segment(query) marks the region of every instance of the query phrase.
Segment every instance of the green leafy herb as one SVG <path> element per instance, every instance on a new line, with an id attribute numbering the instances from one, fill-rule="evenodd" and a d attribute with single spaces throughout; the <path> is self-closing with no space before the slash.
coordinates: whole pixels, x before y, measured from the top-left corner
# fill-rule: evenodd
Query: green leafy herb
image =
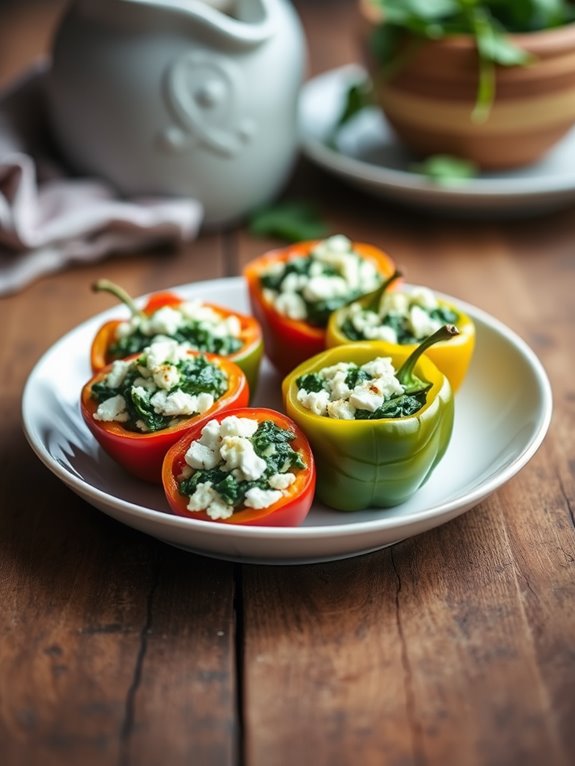
<path id="1" fill-rule="evenodd" d="M 355 420 L 371 420 L 387 418 L 394 418 L 407 417 L 414 414 L 422 408 L 426 401 L 425 390 L 414 394 L 406 394 L 392 397 L 384 402 L 381 406 L 374 411 L 363 410 L 359 409 L 355 411 Z"/>
<path id="2" fill-rule="evenodd" d="M 306 202 L 298 201 L 289 201 L 259 209 L 252 214 L 249 225 L 250 231 L 253 235 L 265 237 L 269 236 L 274 237 L 290 242 L 296 242 L 304 240 L 322 238 L 328 234 L 328 227 L 320 218 L 313 206 Z"/>
<path id="3" fill-rule="evenodd" d="M 296 383 L 298 387 L 310 392 L 319 392 L 325 388 L 325 382 L 323 376 L 319 373 L 307 373 L 297 378 Z"/>
<path id="4" fill-rule="evenodd" d="M 472 116 L 475 121 L 482 121 L 488 117 L 495 95 L 494 66 L 519 66 L 527 64 L 532 60 L 529 54 L 515 46 L 508 38 L 509 33 L 526 33 L 568 24 L 575 20 L 575 5 L 567 0 L 372 0 L 373 5 L 380 8 L 384 23 L 375 29 L 371 42 L 371 49 L 381 63 L 384 74 L 397 63 L 401 48 L 399 42 L 406 32 L 420 39 L 439 39 L 458 34 L 471 35 L 475 41 L 479 58 L 479 78 L 475 107 Z"/>
<path id="5" fill-rule="evenodd" d="M 326 142 L 330 146 L 335 147 L 337 137 L 341 129 L 354 117 L 365 108 L 373 105 L 373 87 L 370 78 L 365 78 L 362 80 L 350 85 L 345 95 L 344 105 L 339 117 L 334 126 L 331 133 Z"/>
<path id="6" fill-rule="evenodd" d="M 435 182 L 439 184 L 449 185 L 462 182 L 474 177 L 478 171 L 477 166 L 471 161 L 461 158 L 449 155 L 433 155 L 418 163 L 414 163 L 410 166 L 410 170 L 424 175 Z"/>

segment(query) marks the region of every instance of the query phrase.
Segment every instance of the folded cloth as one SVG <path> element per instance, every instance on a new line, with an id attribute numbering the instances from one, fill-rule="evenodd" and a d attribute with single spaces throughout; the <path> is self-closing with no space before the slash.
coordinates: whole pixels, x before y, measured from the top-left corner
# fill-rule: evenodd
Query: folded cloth
<path id="1" fill-rule="evenodd" d="M 48 66 L 47 62 L 39 62 L 0 97 L 0 296 L 16 292 L 41 276 L 62 269 L 71 262 L 94 261 L 114 253 L 133 252 L 163 243 L 177 243 L 193 239 L 199 230 L 203 213 L 201 204 L 195 199 L 157 198 L 124 199 L 104 180 L 73 177 L 58 160 L 52 145 L 43 95 L 43 86 Z"/>

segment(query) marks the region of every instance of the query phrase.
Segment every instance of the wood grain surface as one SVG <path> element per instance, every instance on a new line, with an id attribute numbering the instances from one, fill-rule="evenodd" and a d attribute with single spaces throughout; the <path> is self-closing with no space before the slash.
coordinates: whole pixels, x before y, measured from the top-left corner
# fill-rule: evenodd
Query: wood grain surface
<path id="1" fill-rule="evenodd" d="M 73 266 L 0 301 L 0 420 L 0 761 L 7 766 L 157 766 L 360 766 L 568 766 L 575 761 L 575 300 L 575 208 L 520 220 L 465 221 L 407 210 L 366 197 L 301 160 L 285 196 L 314 200 L 331 229 L 385 248 L 410 278 L 470 302 L 506 323 L 529 343 L 547 370 L 553 387 L 554 413 L 550 431 L 539 451 L 518 475 L 473 510 L 442 527 L 370 555 L 321 565 L 271 567 L 226 563 L 179 551 L 107 518 L 64 487 L 35 459 L 22 433 L 20 402 L 24 382 L 40 355 L 73 326 L 110 305 L 105 296 L 91 294 L 89 284 L 102 275 L 118 282 L 134 295 L 191 281 L 239 274 L 245 262 L 279 241 L 253 238 L 246 226 L 204 233 L 189 245 L 110 258 L 96 265 Z M 64 2 L 0 3 L 0 86 L 5 84 L 47 48 Z M 353 1 L 297 2 L 310 47 L 309 75 L 355 60 Z"/>

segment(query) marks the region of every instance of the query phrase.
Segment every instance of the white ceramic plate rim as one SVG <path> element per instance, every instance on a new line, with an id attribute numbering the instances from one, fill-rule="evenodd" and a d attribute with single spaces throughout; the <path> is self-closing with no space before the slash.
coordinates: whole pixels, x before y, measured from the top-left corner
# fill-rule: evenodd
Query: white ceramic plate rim
<path id="1" fill-rule="evenodd" d="M 37 432 L 33 404 L 37 377 L 47 359 L 64 347 L 75 334 L 90 333 L 104 321 L 118 314 L 118 308 L 113 308 L 87 320 L 66 334 L 45 352 L 33 368 L 26 383 L 22 398 L 22 416 L 24 432 L 33 451 L 44 465 L 75 492 L 99 508 L 106 506 L 129 516 L 160 521 L 162 526 L 173 529 L 194 529 L 198 534 L 198 543 L 192 550 L 206 555 L 235 560 L 250 560 L 250 556 L 231 556 L 202 550 L 201 538 L 205 536 L 212 538 L 297 541 L 362 536 L 367 532 L 401 529 L 402 533 L 394 542 L 409 536 L 409 529 L 431 518 L 436 520 L 435 526 L 472 507 L 514 476 L 532 457 L 540 445 L 548 429 L 552 411 L 552 392 L 545 370 L 532 350 L 520 337 L 498 320 L 477 308 L 450 296 L 438 293 L 447 300 L 457 303 L 463 310 L 501 336 L 512 345 L 527 364 L 533 376 L 541 401 L 532 435 L 508 464 L 494 475 L 480 481 L 473 490 L 461 493 L 447 502 L 435 504 L 418 511 L 411 511 L 408 517 L 379 517 L 373 520 L 292 528 L 230 526 L 174 516 L 115 496 L 93 486 L 69 471 L 55 459 Z M 210 295 L 212 301 L 219 290 L 242 291 L 245 285 L 239 276 L 174 287 L 174 291 L 196 297 Z M 302 563 L 315 560 L 313 556 L 304 555 L 300 559 L 295 552 L 288 551 L 279 563 Z M 330 560 L 368 552 L 363 546 L 354 553 L 320 555 L 316 560 Z M 252 560 L 260 560 L 264 563 L 275 563 L 256 555 Z M 375 543 L 373 550 L 384 546 Z"/>
<path id="2" fill-rule="evenodd" d="M 308 100 L 316 99 L 323 88 L 334 80 L 341 81 L 341 88 L 344 83 L 358 81 L 365 75 L 365 71 L 360 65 L 350 64 L 321 74 L 307 81 L 302 89 L 300 100 L 299 121 L 300 139 L 304 153 L 324 167 L 355 179 L 364 180 L 379 186 L 399 190 L 409 190 L 428 193 L 432 192 L 434 197 L 447 199 L 465 197 L 481 199 L 492 197 L 511 196 L 519 200 L 539 197 L 543 194 L 561 194 L 575 190 L 575 173 L 561 178 L 547 176 L 525 169 L 526 175 L 521 177 L 473 178 L 465 182 L 447 186 L 437 184 L 416 173 L 368 163 L 331 148 L 323 142 L 325 135 L 319 136 L 310 128 Z M 574 130 L 562 143 L 573 142 Z M 332 125 L 338 115 L 330 115 Z"/>

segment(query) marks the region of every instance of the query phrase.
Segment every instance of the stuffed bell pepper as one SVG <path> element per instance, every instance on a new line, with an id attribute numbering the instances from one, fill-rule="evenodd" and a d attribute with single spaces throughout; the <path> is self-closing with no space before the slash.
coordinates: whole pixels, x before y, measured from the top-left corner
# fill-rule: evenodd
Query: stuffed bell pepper
<path id="1" fill-rule="evenodd" d="M 314 498 L 315 482 L 315 466 L 310 446 L 303 432 L 284 414 L 265 408 L 244 408 L 224 412 L 190 430 L 167 453 L 163 464 L 162 477 L 165 494 L 172 511 L 179 515 L 202 520 L 244 525 L 295 526 L 300 524 L 308 513 Z"/>
<path id="2" fill-rule="evenodd" d="M 373 507 L 391 507 L 406 501 L 426 480 L 445 453 L 451 437 L 454 415 L 454 397 L 448 380 L 423 352 L 431 343 L 457 335 L 457 328 L 445 325 L 410 354 L 402 348 L 390 356 L 385 346 L 377 341 L 352 343 L 330 349 L 306 361 L 285 378 L 282 387 L 285 410 L 307 435 L 313 449 L 317 468 L 317 497 L 326 505 L 339 510 L 352 511 Z"/>
<path id="3" fill-rule="evenodd" d="M 248 404 L 249 389 L 245 375 L 236 364 L 228 359 L 187 349 L 170 338 L 154 342 L 142 352 L 114 362 L 100 370 L 83 388 L 81 394 L 81 410 L 84 421 L 103 449 L 134 476 L 152 482 L 160 483 L 162 461 L 168 449 L 196 422 L 213 417 L 217 412 Z"/>
<path id="4" fill-rule="evenodd" d="M 436 343 L 427 350 L 427 355 L 448 378 L 454 392 L 459 389 L 469 368 L 475 345 L 475 326 L 473 320 L 457 306 L 435 295 L 429 288 L 421 286 L 405 286 L 392 290 L 383 290 L 376 300 L 368 299 L 355 302 L 336 311 L 330 317 L 327 330 L 326 344 L 328 348 L 357 341 L 374 340 L 381 342 L 382 353 L 392 355 L 403 349 L 409 353 L 444 324 L 454 324 L 460 332 L 456 338 Z"/>
<path id="5" fill-rule="evenodd" d="M 284 374 L 306 359 L 325 349 L 326 324 L 331 313 L 338 308 L 362 296 L 377 290 L 383 280 L 395 270 L 391 258 L 377 248 L 367 244 L 353 243 L 344 235 L 337 235 L 321 241 L 307 241 L 269 252 L 249 263 L 244 272 L 248 286 L 252 311 L 262 326 L 266 353 L 276 368 Z"/>
<path id="6" fill-rule="evenodd" d="M 93 285 L 93 290 L 110 292 L 130 309 L 130 318 L 123 320 L 112 320 L 105 323 L 96 334 L 91 347 L 91 369 L 96 372 L 113 361 L 142 351 L 157 337 L 170 337 L 192 349 L 229 358 L 241 367 L 247 377 L 251 395 L 255 392 L 259 368 L 263 352 L 263 341 L 260 325 L 254 318 L 217 305 L 197 300 L 186 300 L 171 292 L 160 292 L 152 294 L 143 308 L 139 309 L 131 297 L 119 286 L 107 280 L 100 280 Z"/>

